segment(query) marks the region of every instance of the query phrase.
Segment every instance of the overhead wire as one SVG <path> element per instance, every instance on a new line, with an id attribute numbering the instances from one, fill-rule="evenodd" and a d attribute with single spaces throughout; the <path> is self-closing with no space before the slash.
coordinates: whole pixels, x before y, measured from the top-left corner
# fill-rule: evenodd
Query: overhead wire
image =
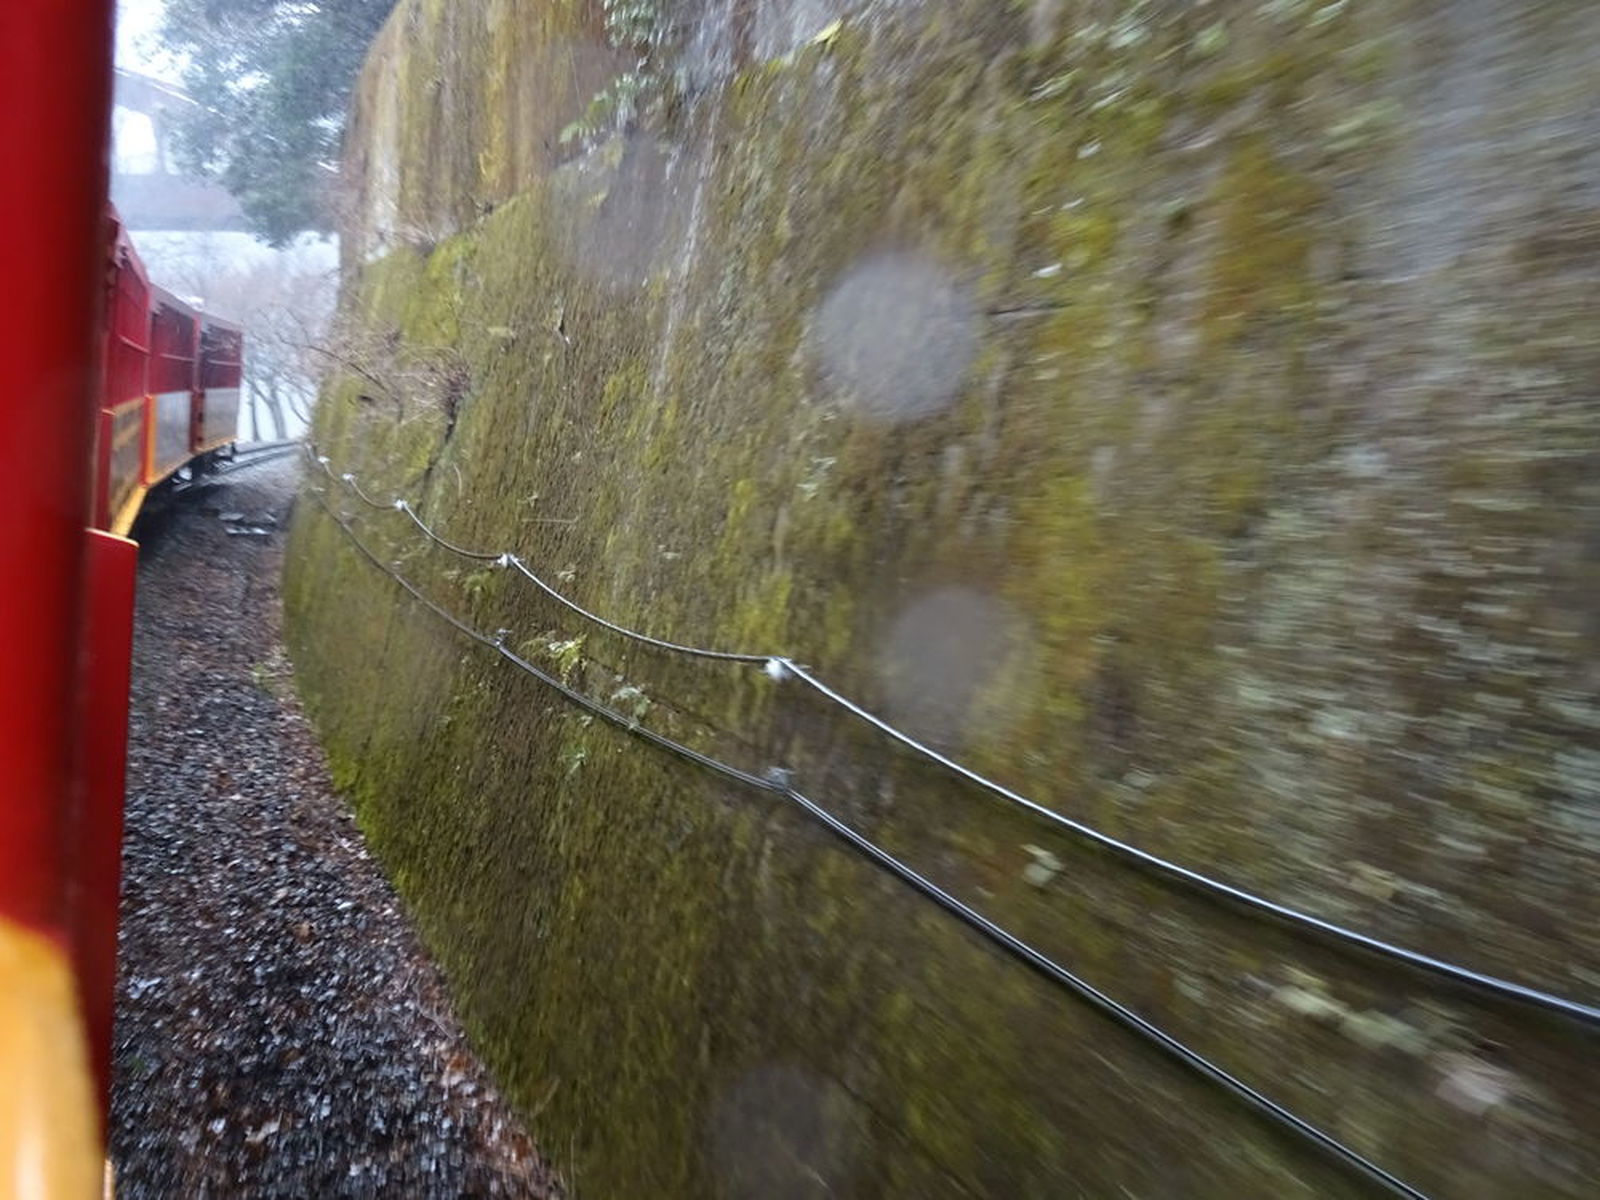
<path id="1" fill-rule="evenodd" d="M 1404 947 L 1269 899 L 1149 852 L 1028 798 L 924 744 L 836 691 L 803 667 L 783 658 L 783 666 L 802 682 L 904 746 L 975 785 L 1071 833 L 1194 888 L 1298 926 L 1467 986 L 1517 1001 L 1542 1007 L 1583 1023 L 1600 1025 L 1600 1008 L 1485 973 Z"/>
<path id="2" fill-rule="evenodd" d="M 356 496 L 369 507 L 380 510 L 395 510 L 396 506 L 392 503 L 386 504 L 367 495 L 353 476 L 346 476 L 345 481 Z"/>
<path id="3" fill-rule="evenodd" d="M 1425 1200 L 1424 1193 L 1229 1072 L 1122 1003 L 1114 999 L 898 859 L 792 787 L 783 793 L 853 848 L 983 934 L 1043 976 L 1062 985 L 1110 1017 L 1167 1051 L 1192 1069 L 1221 1086 L 1253 1108 L 1295 1132 L 1395 1194 Z"/>
<path id="4" fill-rule="evenodd" d="M 509 553 L 500 556 L 502 563 L 516 570 L 555 600 L 594 623 L 628 638 L 663 649 L 701 658 L 763 664 L 777 660 L 767 655 L 720 651 L 675 643 L 631 630 L 610 621 L 584 608 L 559 592 L 528 567 L 518 556 Z"/>
<path id="5" fill-rule="evenodd" d="M 1271 1098 L 1144 1017 L 1091 984 L 1054 959 L 961 900 L 788 783 L 788 773 L 776 770 L 762 776 L 729 764 L 642 726 L 639 722 L 578 691 L 508 649 L 502 637 L 484 634 L 445 609 L 371 551 L 343 518 L 314 491 L 319 506 L 342 531 L 362 556 L 422 605 L 467 638 L 493 651 L 571 702 L 637 738 L 742 785 L 787 799 L 864 857 L 901 880 L 1045 978 L 1061 986 L 1212 1083 L 1217 1084 L 1257 1112 L 1393 1194 L 1413 1200 L 1428 1200 L 1427 1194 L 1377 1164 L 1363 1154 Z"/>
<path id="6" fill-rule="evenodd" d="M 445 539 L 428 526 L 405 500 L 397 499 L 392 506 L 397 510 L 403 512 L 427 537 L 458 556 L 479 561 L 487 561 L 499 563 L 504 556 L 498 552 L 479 552 L 466 549 Z"/>
<path id="7" fill-rule="evenodd" d="M 424 533 L 440 545 L 466 557 L 512 567 L 556 601 L 590 621 L 617 634 L 662 649 L 703 658 L 760 664 L 777 679 L 787 674 L 908 749 L 983 790 L 1109 852 L 1210 895 L 1269 916 L 1283 922 L 1469 988 L 1549 1011 L 1581 1024 L 1600 1028 L 1600 1006 L 1589 1004 L 1417 951 L 1270 899 L 1138 847 L 1017 792 L 925 744 L 827 684 L 809 668 L 784 655 L 725 652 L 676 643 L 647 635 L 610 621 L 579 605 L 539 576 L 514 554 L 466 551 L 446 541 L 422 522 L 403 499 L 384 505 L 361 492 L 353 474 L 335 475 L 325 455 L 315 458 L 332 480 L 347 483 L 372 508 L 405 511 Z"/>
<path id="8" fill-rule="evenodd" d="M 671 642 L 617 624 L 581 606 L 548 583 L 517 556 L 512 553 L 471 551 L 456 545 L 444 538 L 422 521 L 408 502 L 399 498 L 388 504 L 373 499 L 360 489 L 352 474 L 335 475 L 326 458 L 319 455 L 317 461 L 331 478 L 348 484 L 370 506 L 376 509 L 392 509 L 405 513 L 427 537 L 442 547 L 461 556 L 480 561 L 492 561 L 517 571 L 556 601 L 594 623 L 620 635 L 662 649 L 700 658 L 762 664 L 774 660 L 771 655 L 728 652 Z"/>

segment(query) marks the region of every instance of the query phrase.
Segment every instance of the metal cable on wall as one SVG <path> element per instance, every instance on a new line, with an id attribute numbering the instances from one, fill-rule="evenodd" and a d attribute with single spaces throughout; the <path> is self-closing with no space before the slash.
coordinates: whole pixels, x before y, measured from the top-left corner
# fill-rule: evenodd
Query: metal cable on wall
<path id="1" fill-rule="evenodd" d="M 365 494 L 352 474 L 336 475 L 325 455 L 312 457 L 330 479 L 347 484 L 370 508 L 403 511 L 430 540 L 458 555 L 515 569 L 549 596 L 590 621 L 621 636 L 668 651 L 704 658 L 762 665 L 774 678 L 792 677 L 853 716 L 869 724 L 904 747 L 978 787 L 1089 843 L 1208 895 L 1238 905 L 1344 945 L 1387 958 L 1469 989 L 1547 1010 L 1584 1025 L 1600 1028 L 1600 1006 L 1592 1005 L 1404 947 L 1257 894 L 1137 847 L 1017 792 L 929 746 L 840 693 L 817 676 L 813 670 L 782 654 L 735 653 L 691 646 L 653 637 L 607 620 L 576 603 L 539 576 L 517 556 L 508 552 L 468 551 L 444 539 L 420 519 L 405 499 L 382 503 Z"/>
<path id="2" fill-rule="evenodd" d="M 437 603 L 371 551 L 345 520 L 314 490 L 317 505 L 341 530 L 361 556 L 424 607 L 468 639 L 492 651 L 572 703 L 634 737 L 746 787 L 786 799 L 872 863 L 896 877 L 958 919 L 1013 958 L 1084 1001 L 1280 1127 L 1290 1131 L 1340 1163 L 1393 1194 L 1415 1200 L 1428 1200 L 1425 1193 L 1375 1163 L 1357 1150 L 1298 1115 L 1069 970 L 1065 966 L 953 895 L 791 785 L 785 772 L 774 770 L 764 776 L 736 767 L 655 732 L 627 716 L 587 696 L 517 655 L 505 645 L 503 636 L 492 636 L 476 629 Z"/>

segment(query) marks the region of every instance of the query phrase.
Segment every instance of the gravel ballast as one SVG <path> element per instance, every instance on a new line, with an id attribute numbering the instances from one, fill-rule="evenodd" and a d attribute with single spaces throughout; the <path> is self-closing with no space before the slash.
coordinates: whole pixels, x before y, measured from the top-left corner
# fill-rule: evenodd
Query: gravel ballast
<path id="1" fill-rule="evenodd" d="M 174 498 L 142 528 L 126 824 L 111 1143 L 120 1197 L 559 1197 L 560 1183 L 539 1157 L 520 1120 L 489 1082 L 451 1011 L 441 978 L 329 779 L 318 747 L 296 701 L 279 633 L 282 538 L 300 467 L 293 457 L 233 472 L 211 485 Z"/>

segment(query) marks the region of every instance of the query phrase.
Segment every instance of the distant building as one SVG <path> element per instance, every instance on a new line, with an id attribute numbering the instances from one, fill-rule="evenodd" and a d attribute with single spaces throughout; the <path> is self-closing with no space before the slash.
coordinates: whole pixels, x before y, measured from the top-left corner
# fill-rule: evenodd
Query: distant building
<path id="1" fill-rule="evenodd" d="M 196 103 L 175 86 L 149 76 L 118 68 L 115 74 L 114 107 L 117 111 L 117 143 L 113 152 L 112 199 L 131 230 L 208 231 L 244 231 L 247 227 L 237 199 L 216 183 L 181 174 L 174 169 L 171 148 L 172 115 Z"/>

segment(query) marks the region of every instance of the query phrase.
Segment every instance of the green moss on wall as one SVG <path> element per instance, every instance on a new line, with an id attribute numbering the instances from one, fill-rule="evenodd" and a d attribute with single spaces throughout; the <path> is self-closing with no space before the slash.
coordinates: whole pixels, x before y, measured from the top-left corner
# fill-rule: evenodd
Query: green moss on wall
<path id="1" fill-rule="evenodd" d="M 1488 38 L 1508 65 L 1581 41 L 1581 14 L 1484 31 L 1414 6 L 1234 2 L 875 5 L 765 61 L 733 26 L 720 68 L 652 121 L 585 151 L 551 141 L 615 68 L 590 5 L 486 3 L 400 6 L 370 62 L 351 148 L 358 193 L 343 314 L 394 397 L 349 373 L 330 381 L 317 414 L 318 444 L 377 495 L 403 494 L 462 544 L 514 549 L 583 604 L 659 636 L 796 657 L 854 696 L 915 726 L 883 649 L 921 598 L 959 592 L 1001 631 L 953 689 L 957 723 L 929 735 L 1015 786 L 1145 846 L 1372 930 L 1569 992 L 1585 992 L 1600 964 L 1573 846 L 1595 837 L 1575 806 L 1600 762 L 1589 680 L 1600 649 L 1588 612 L 1598 357 L 1577 313 L 1595 277 L 1592 230 L 1509 166 L 1538 154 L 1537 122 L 1462 135 L 1482 161 L 1432 157 L 1419 132 Z M 583 1192 L 596 1195 L 1341 1195 L 1358 1184 L 977 941 L 769 797 L 740 793 L 581 715 L 444 628 L 351 554 L 337 528 L 306 503 L 294 528 L 285 598 L 299 676 L 339 780 L 445 966 L 475 1039 Z M 1311 944 L 1162 886 L 899 754 L 864 726 L 751 668 L 672 658 L 587 627 L 509 574 L 479 574 L 416 542 L 402 516 L 360 512 L 361 536 L 480 629 L 503 629 L 592 695 L 647 700 L 644 723 L 755 770 L 785 765 L 816 798 L 1109 991 L 1422 1187 L 1576 1196 L 1590 1167 L 1596 1105 L 1569 1035 Z M 973 350 L 947 400 L 914 419 L 871 420 L 827 370 L 818 313 L 854 267 L 888 255 L 939 275 L 963 306 Z M 1485 187 L 1555 241 L 1482 227 L 1458 247 L 1425 220 L 1436 186 Z M 1491 1120 L 1450 1102 L 1461 1073 L 1493 1069 L 1504 1086 Z M 1556 113 L 1595 83 L 1562 58 L 1543 101 Z M 383 120 L 382 81 L 399 81 L 394 121 Z"/>

